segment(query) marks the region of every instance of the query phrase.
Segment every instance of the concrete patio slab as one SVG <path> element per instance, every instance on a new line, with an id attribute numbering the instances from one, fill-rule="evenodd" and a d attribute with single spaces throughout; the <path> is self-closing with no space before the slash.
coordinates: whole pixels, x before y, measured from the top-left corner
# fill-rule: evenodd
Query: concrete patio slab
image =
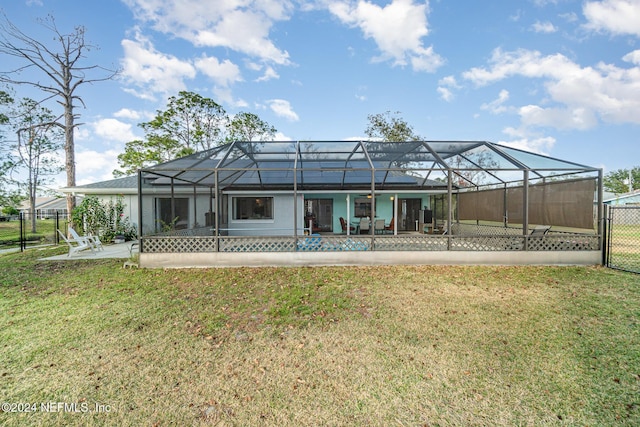
<path id="1" fill-rule="evenodd" d="M 79 253 L 74 254 L 70 256 L 66 254 L 43 258 L 43 260 L 66 260 L 89 259 L 128 259 L 133 255 L 138 254 L 138 247 L 137 242 L 127 242 L 118 244 L 104 245 L 104 250 L 85 250 Z"/>

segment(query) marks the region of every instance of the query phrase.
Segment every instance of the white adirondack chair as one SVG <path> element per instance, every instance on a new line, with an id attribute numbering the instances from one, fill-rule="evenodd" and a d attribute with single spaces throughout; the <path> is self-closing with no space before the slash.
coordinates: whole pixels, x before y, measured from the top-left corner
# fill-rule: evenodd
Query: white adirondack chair
<path id="1" fill-rule="evenodd" d="M 65 234 L 58 229 L 57 231 L 62 239 L 66 242 L 69 247 L 68 257 L 71 257 L 72 255 L 88 249 L 94 252 L 93 247 L 85 240 L 77 240 L 74 238 L 70 239 L 65 236 Z"/>
<path id="2" fill-rule="evenodd" d="M 69 227 L 69 231 L 72 237 L 78 242 L 83 241 L 90 245 L 94 249 L 100 250 L 104 250 L 103 246 L 98 236 L 81 236 L 71 227 Z"/>

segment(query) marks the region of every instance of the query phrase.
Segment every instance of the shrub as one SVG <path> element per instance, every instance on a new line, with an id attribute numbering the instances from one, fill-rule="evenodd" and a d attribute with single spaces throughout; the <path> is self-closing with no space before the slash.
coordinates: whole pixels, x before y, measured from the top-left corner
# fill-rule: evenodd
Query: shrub
<path id="1" fill-rule="evenodd" d="M 137 236 L 137 230 L 124 215 L 124 209 L 125 207 L 122 196 L 117 196 L 114 202 L 113 199 L 105 203 L 101 202 L 96 196 L 88 196 L 72 211 L 72 220 L 76 227 L 84 233 L 95 235 L 106 241 L 111 241 L 117 236 L 124 236 L 125 240 L 134 240 Z"/>

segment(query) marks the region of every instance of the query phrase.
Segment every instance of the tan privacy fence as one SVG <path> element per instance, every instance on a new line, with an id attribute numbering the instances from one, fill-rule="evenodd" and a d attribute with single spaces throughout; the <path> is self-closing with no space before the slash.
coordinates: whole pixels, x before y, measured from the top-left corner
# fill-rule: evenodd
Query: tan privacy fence
<path id="1" fill-rule="evenodd" d="M 528 186 L 528 193 L 527 202 L 529 215 L 528 220 L 529 224 L 547 225 L 586 229 L 594 229 L 594 198 L 596 190 L 596 179 L 584 179 L 582 180 L 543 183 Z M 505 222 L 509 224 L 522 224 L 524 219 L 523 211 L 525 207 L 524 186 L 477 191 L 463 192 L 458 195 L 458 216 L 460 220 L 478 220 L 496 222 Z"/>

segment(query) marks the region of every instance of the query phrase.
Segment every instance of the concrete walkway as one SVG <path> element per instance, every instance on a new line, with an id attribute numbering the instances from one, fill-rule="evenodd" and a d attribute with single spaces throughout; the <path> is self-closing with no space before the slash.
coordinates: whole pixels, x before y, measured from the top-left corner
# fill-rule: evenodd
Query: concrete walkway
<path id="1" fill-rule="evenodd" d="M 128 259 L 133 255 L 138 254 L 138 247 L 137 242 L 127 242 L 125 243 L 104 245 L 104 250 L 87 250 L 68 256 L 67 253 L 60 255 L 51 257 L 43 258 L 45 260 L 64 260 L 87 259 L 105 259 L 109 258 L 118 259 Z M 133 250 L 131 249 L 133 245 Z"/>

